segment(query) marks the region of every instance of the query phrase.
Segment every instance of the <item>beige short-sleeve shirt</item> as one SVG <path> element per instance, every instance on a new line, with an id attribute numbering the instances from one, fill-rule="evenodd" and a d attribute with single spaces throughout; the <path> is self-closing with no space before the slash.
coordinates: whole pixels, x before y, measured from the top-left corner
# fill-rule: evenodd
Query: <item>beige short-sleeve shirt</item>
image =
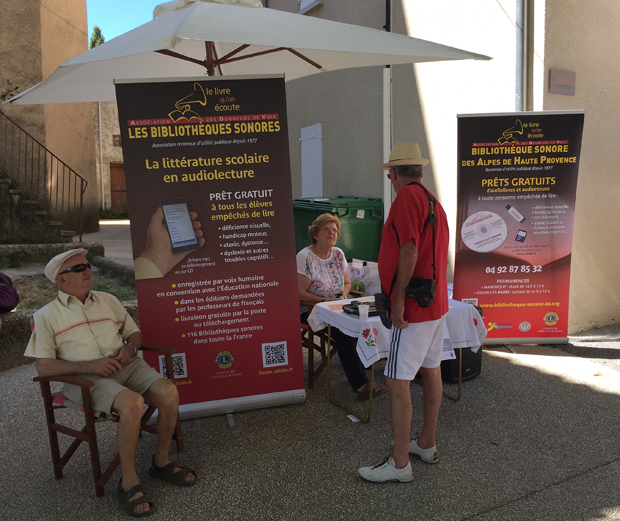
<path id="1" fill-rule="evenodd" d="M 131 317 L 117 298 L 105 292 L 91 291 L 84 304 L 75 297 L 59 291 L 56 299 L 36 312 L 33 317 L 32 334 L 24 355 L 35 358 L 52 358 L 75 362 L 93 360 L 109 356 L 122 345 L 124 340 L 139 329 Z"/>

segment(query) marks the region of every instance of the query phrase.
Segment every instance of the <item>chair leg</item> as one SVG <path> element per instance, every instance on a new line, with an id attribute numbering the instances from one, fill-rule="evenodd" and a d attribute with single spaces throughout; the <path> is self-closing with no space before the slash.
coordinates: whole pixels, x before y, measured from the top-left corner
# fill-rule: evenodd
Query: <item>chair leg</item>
<path id="1" fill-rule="evenodd" d="M 156 409 L 154 406 L 149 406 L 147 410 L 143 416 L 141 422 L 141 432 L 144 431 L 157 435 L 157 428 L 147 424 L 148 421 L 152 416 Z M 180 423 L 180 419 L 178 415 L 177 416 L 176 424 L 172 439 L 176 442 L 177 448 L 177 452 L 182 452 L 184 449 L 184 441 Z"/>
<path id="2" fill-rule="evenodd" d="M 157 435 L 157 427 L 146 424 L 150 419 L 156 410 L 156 406 L 149 405 L 146 411 L 143 415 L 141 419 L 140 432 L 140 437 L 142 437 L 142 432 L 145 431 Z"/>
<path id="3" fill-rule="evenodd" d="M 55 479 L 59 480 L 63 478 L 62 468 L 59 464 L 61 458 L 60 455 L 57 432 L 51 428 L 54 423 L 55 425 L 55 418 L 51 393 L 50 383 L 45 381 L 40 381 L 40 386 L 44 404 L 51 451 Z"/>
<path id="4" fill-rule="evenodd" d="M 95 484 L 97 492 L 97 496 L 100 497 L 104 495 L 103 490 L 104 490 L 104 486 L 107 482 L 116 469 L 120 464 L 120 455 L 121 454 L 117 453 L 104 472 L 99 479 Z M 102 492 L 99 495 L 99 489 Z"/>
<path id="5" fill-rule="evenodd" d="M 88 389 L 82 389 L 82 395 L 84 411 L 86 423 L 85 428 L 90 451 L 94 482 L 97 497 L 102 497 L 104 494 L 104 488 L 100 481 L 102 476 L 97 441 L 94 417 L 91 401 L 90 393 Z"/>
<path id="6" fill-rule="evenodd" d="M 173 436 L 173 439 L 175 439 L 177 447 L 177 452 L 183 452 L 184 448 L 184 440 L 181 428 L 180 419 L 178 415 L 175 430 L 175 432 Z"/>
<path id="7" fill-rule="evenodd" d="M 308 383 L 309 389 L 313 389 L 314 385 L 315 377 L 314 362 L 314 335 L 308 330 L 308 343 L 307 347 L 308 355 Z"/>

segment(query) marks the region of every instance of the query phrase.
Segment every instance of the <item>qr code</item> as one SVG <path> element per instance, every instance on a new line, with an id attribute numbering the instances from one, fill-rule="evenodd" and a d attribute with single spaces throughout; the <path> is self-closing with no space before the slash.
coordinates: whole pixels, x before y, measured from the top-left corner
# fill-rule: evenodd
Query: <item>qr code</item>
<path id="1" fill-rule="evenodd" d="M 185 353 L 176 353 L 171 355 L 172 356 L 173 374 L 174 379 L 187 378 L 187 371 L 186 358 Z M 167 370 L 165 362 L 165 356 L 160 354 L 159 358 L 159 362 L 160 372 L 164 377 L 168 378 Z"/>
<path id="2" fill-rule="evenodd" d="M 469 304 L 473 306 L 477 306 L 478 304 L 478 298 L 468 298 L 466 299 L 462 299 L 462 302 L 465 303 Z"/>
<path id="3" fill-rule="evenodd" d="M 287 342 L 283 341 L 281 342 L 277 342 L 262 344 L 263 367 L 271 367 L 288 365 Z"/>

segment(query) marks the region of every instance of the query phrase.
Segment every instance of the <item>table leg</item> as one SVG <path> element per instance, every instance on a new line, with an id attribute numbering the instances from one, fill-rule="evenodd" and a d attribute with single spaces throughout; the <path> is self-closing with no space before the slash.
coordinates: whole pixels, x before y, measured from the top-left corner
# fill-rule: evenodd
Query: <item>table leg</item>
<path id="1" fill-rule="evenodd" d="M 367 423 L 370 421 L 372 413 L 372 405 L 374 385 L 374 362 L 371 367 L 371 372 L 370 387 L 371 385 L 369 400 L 368 412 L 366 418 L 349 408 L 345 405 L 333 399 L 330 395 L 330 365 L 331 356 L 330 358 L 331 351 L 330 347 L 331 341 L 331 325 L 328 325 L 328 335 L 327 358 L 327 388 L 326 392 L 328 400 L 332 403 L 358 418 L 363 423 Z"/>

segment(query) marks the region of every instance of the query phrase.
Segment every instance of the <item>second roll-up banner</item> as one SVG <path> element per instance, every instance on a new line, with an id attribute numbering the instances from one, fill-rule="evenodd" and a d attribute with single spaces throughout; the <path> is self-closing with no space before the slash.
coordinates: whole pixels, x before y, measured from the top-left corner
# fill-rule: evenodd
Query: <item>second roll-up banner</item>
<path id="1" fill-rule="evenodd" d="M 455 298 L 481 307 L 488 332 L 486 343 L 562 343 L 567 342 L 571 252 L 577 180 L 584 116 L 584 111 L 528 112 L 508 114 L 464 115 L 458 118 L 458 209 L 455 258 L 454 291 Z"/>
<path id="2" fill-rule="evenodd" d="M 181 400 L 180 415 L 184 418 L 304 401 L 305 394 L 298 305 L 290 167 L 284 77 L 204 78 L 176 80 L 137 80 L 116 83 L 116 89 L 126 176 L 140 322 L 144 343 L 175 347 L 174 371 Z M 163 372 L 162 360 L 147 353 L 144 359 Z"/>

